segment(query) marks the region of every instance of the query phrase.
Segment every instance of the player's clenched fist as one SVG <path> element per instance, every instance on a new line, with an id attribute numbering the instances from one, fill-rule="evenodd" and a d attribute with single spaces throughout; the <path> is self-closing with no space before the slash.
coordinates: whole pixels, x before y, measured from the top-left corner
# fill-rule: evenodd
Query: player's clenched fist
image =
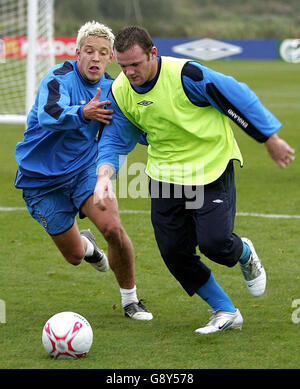
<path id="1" fill-rule="evenodd" d="M 105 106 L 111 104 L 111 101 L 107 100 L 103 101 L 100 102 L 99 100 L 101 93 L 101 89 L 97 87 L 97 92 L 93 98 L 89 101 L 89 103 L 84 106 L 83 111 L 84 116 L 86 119 L 99 121 L 106 124 L 109 124 L 112 117 L 113 110 L 111 109 L 106 109 Z"/>

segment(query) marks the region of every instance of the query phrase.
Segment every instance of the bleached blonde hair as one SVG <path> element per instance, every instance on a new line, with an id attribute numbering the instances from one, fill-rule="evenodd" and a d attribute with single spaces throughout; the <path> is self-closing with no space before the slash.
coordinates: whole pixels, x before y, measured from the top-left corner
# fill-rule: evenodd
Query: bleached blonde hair
<path id="1" fill-rule="evenodd" d="M 109 42 L 111 47 L 111 51 L 113 49 L 114 39 L 115 38 L 113 33 L 111 29 L 103 24 L 93 21 L 92 22 L 88 22 L 86 23 L 79 29 L 76 41 L 76 46 L 80 51 L 83 44 L 83 42 L 88 36 L 102 37 L 106 38 Z"/>

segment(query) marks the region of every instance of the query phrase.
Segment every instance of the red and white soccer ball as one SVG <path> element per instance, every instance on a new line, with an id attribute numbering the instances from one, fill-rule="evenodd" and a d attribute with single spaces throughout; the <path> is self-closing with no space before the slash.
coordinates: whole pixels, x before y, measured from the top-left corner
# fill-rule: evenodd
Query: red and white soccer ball
<path id="1" fill-rule="evenodd" d="M 73 312 L 62 312 L 56 314 L 49 319 L 44 326 L 42 333 L 42 342 L 46 351 L 52 358 L 61 359 L 79 358 L 85 356 L 89 351 L 93 342 L 93 333 L 90 323 L 82 316 Z"/>

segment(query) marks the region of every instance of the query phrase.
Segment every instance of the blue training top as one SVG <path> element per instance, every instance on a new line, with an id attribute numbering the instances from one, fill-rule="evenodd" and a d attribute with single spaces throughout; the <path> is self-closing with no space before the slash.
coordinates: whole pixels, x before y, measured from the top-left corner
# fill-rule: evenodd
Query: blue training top
<path id="1" fill-rule="evenodd" d="M 279 121 L 260 101 L 254 92 L 244 83 L 239 82 L 232 77 L 212 70 L 195 61 L 190 61 L 183 67 L 182 74 L 182 80 L 184 89 L 187 96 L 195 106 L 201 107 L 212 106 L 228 117 L 250 136 L 259 142 L 265 142 L 271 135 L 279 130 L 282 125 Z M 112 165 L 117 172 L 120 167 L 119 162 L 119 156 L 128 154 L 135 146 L 139 141 L 141 144 L 141 131 L 130 122 L 123 114 L 117 105 L 110 89 L 110 92 L 107 98 L 112 101 L 110 108 L 114 110 L 113 119 L 110 124 L 105 126 L 99 145 L 99 151 L 97 159 L 97 166 L 106 163 Z M 132 87 L 139 93 L 145 93 L 151 89 L 155 84 L 160 72 L 160 58 L 158 58 L 159 66 L 156 77 L 152 80 L 141 86 Z M 125 161 L 122 157 L 120 160 Z"/>
<path id="2" fill-rule="evenodd" d="M 16 188 L 44 188 L 61 184 L 96 162 L 97 166 L 106 163 L 111 164 L 118 172 L 119 166 L 119 155 L 126 155 L 139 143 L 147 144 L 146 138 L 123 114 L 117 105 L 111 92 L 111 85 L 113 80 L 106 72 L 97 84 L 90 84 L 83 79 L 78 70 L 76 61 L 66 61 L 65 63 L 54 66 L 48 73 L 40 84 L 35 102 L 28 116 L 27 127 L 23 141 L 18 143 L 16 149 L 16 159 L 19 166 L 16 177 L 15 184 Z M 191 61 L 183 68 L 182 77 L 185 92 L 190 100 L 198 107 L 211 105 L 230 118 L 253 138 L 260 142 L 264 142 L 281 127 L 281 123 L 267 108 L 263 106 L 253 91 L 245 84 L 239 82 L 233 78 L 208 68 L 197 62 Z M 103 123 L 91 120 L 85 120 L 82 111 L 84 105 L 92 99 L 96 93 L 98 86 L 102 89 L 100 100 L 110 99 L 113 103 L 108 107 L 114 110 L 113 119 L 110 124 L 105 126 L 97 152 L 97 134 L 103 130 Z M 148 83 L 134 88 L 140 93 L 145 93 L 153 87 L 159 75 L 159 70 L 156 77 Z"/>
<path id="3" fill-rule="evenodd" d="M 95 163 L 97 152 L 97 133 L 103 129 L 103 124 L 97 121 L 86 120 L 83 115 L 83 108 L 96 94 L 97 88 L 101 88 L 100 100 L 105 100 L 113 80 L 106 72 L 97 83 L 91 84 L 85 81 L 81 76 L 77 68 L 76 60 L 54 66 L 47 74 L 40 84 L 34 104 L 28 116 L 27 123 L 27 128 L 24 134 L 24 141 L 17 143 L 15 155 L 18 167 L 15 183 L 16 188 L 42 188 L 60 184 Z"/>

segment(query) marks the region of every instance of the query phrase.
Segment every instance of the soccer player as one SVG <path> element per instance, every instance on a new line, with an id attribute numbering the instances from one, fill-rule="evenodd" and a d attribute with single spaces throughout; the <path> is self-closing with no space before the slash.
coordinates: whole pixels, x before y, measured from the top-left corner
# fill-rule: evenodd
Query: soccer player
<path id="1" fill-rule="evenodd" d="M 168 57 L 159 57 L 149 33 L 143 28 L 133 26 L 122 29 L 115 37 L 114 53 L 122 72 L 113 83 L 110 97 L 114 111 L 114 119 L 104 130 L 100 143 L 101 152 L 98 157 L 98 178 L 93 198 L 101 210 L 105 208 L 103 199 L 113 196 L 110 178 L 119 168 L 119 154 L 126 154 L 134 148 L 143 130 L 146 134 L 149 145 L 146 172 L 150 178 L 151 218 L 157 243 L 162 257 L 169 270 L 190 296 L 197 294 L 211 306 L 213 314 L 207 325 L 196 329 L 196 333 L 205 334 L 241 327 L 243 323 L 243 316 L 215 279 L 209 267 L 204 264 L 196 253 L 197 246 L 204 255 L 214 262 L 231 267 L 239 262 L 249 293 L 254 296 L 262 296 L 266 287 L 266 272 L 250 239 L 240 237 L 233 232 L 236 207 L 236 200 L 233 159 L 243 163 L 241 154 L 229 123 L 229 118 L 254 139 L 265 144 L 270 156 L 284 169 L 294 158 L 294 150 L 276 134 L 282 125 L 277 119 L 259 100 L 247 85 L 238 82 L 233 78 L 210 69 L 195 61 Z"/>
<path id="2" fill-rule="evenodd" d="M 29 114 L 24 139 L 16 147 L 16 160 L 18 164 L 15 186 L 23 190 L 23 197 L 30 213 L 46 230 L 66 260 L 73 265 L 79 265 L 83 258 L 96 269 L 102 272 L 112 269 L 120 287 L 121 297 L 126 316 L 138 320 L 152 320 L 152 315 L 138 299 L 135 282 L 134 251 L 132 244 L 120 221 L 116 197 L 105 200 L 106 210 L 102 211 L 94 205 L 93 194 L 97 176 L 95 163 L 98 150 L 98 133 L 102 131 L 103 125 L 111 120 L 113 111 L 105 108 L 110 102 L 102 97 L 106 95 L 113 81 L 105 71 L 113 58 L 112 51 L 114 36 L 109 28 L 97 22 L 88 22 L 81 27 L 77 37 L 76 60 L 71 60 L 53 67 L 41 82 L 37 93 L 36 100 Z M 79 214 L 80 218 L 88 217 L 102 234 L 108 243 L 108 259 L 104 252 L 97 247 L 94 236 L 90 230 L 80 231 L 75 217 Z"/>

